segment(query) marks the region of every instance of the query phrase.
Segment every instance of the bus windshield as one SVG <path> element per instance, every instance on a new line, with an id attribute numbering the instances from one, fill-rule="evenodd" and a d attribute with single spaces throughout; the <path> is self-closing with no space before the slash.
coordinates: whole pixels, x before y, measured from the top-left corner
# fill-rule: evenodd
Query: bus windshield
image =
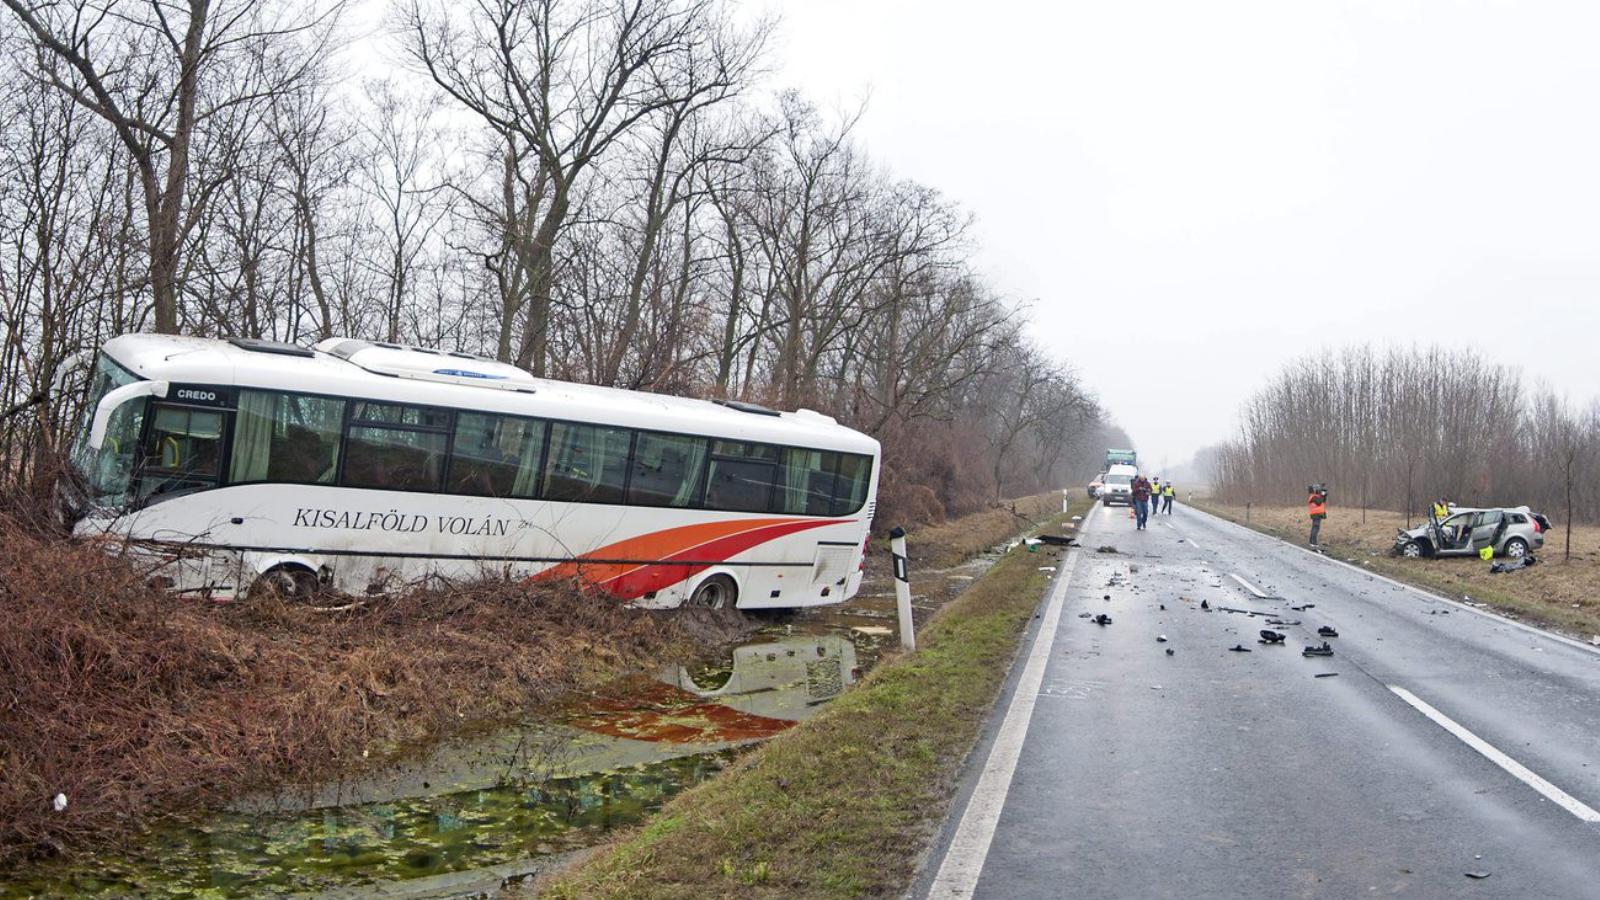
<path id="1" fill-rule="evenodd" d="M 138 381 L 138 377 L 102 353 L 97 356 L 80 430 L 72 458 L 87 483 L 90 500 L 98 505 L 121 505 L 127 498 L 137 453 L 137 446 L 147 402 L 145 397 L 133 398 L 117 407 L 110 416 L 103 442 L 98 452 L 89 450 L 88 439 L 99 403 L 113 390 Z"/>

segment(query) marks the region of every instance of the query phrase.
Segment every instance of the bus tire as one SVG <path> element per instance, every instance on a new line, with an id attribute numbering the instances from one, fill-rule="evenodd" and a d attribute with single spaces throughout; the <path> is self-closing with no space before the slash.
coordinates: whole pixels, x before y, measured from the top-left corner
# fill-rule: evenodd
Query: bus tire
<path id="1" fill-rule="evenodd" d="M 272 567 L 262 574 L 252 583 L 249 593 L 252 599 L 257 599 L 270 593 L 274 593 L 283 599 L 297 601 L 307 601 L 315 598 L 320 586 L 316 573 L 303 566 L 288 564 L 283 564 Z"/>
<path id="2" fill-rule="evenodd" d="M 683 605 L 692 608 L 719 609 L 736 607 L 738 588 L 731 577 L 719 574 L 710 577 L 699 583 Z"/>

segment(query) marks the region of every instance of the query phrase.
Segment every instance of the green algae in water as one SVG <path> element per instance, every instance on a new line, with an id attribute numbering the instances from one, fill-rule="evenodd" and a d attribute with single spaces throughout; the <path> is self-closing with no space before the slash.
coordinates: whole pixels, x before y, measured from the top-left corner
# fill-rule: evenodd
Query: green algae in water
<path id="1" fill-rule="evenodd" d="M 319 809 L 283 816 L 222 815 L 199 826 L 160 827 L 136 854 L 102 857 L 51 871 L 39 870 L 0 887 L 0 896 L 140 896 L 182 898 L 228 897 L 241 893 L 292 893 L 371 884 L 474 869 L 590 845 L 607 829 L 637 823 L 675 794 L 716 774 L 734 755 L 730 750 L 584 776 L 353 807 Z"/>

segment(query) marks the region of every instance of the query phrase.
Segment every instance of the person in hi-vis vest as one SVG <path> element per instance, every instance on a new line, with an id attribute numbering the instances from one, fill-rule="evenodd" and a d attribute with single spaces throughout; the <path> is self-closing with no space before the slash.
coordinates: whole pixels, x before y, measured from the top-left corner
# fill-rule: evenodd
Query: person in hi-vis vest
<path id="1" fill-rule="evenodd" d="M 1312 548 L 1319 548 L 1318 538 L 1321 525 L 1327 514 L 1327 490 L 1319 485 L 1311 487 L 1308 499 L 1308 511 L 1311 521 L 1309 544 Z"/>

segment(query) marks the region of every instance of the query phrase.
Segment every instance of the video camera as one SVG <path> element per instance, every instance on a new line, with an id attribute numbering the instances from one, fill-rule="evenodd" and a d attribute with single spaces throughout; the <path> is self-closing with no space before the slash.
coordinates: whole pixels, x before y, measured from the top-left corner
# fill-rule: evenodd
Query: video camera
<path id="1" fill-rule="evenodd" d="M 1322 483 L 1315 483 L 1307 486 L 1307 490 L 1309 494 L 1318 495 L 1323 502 L 1327 500 L 1329 491 L 1327 486 Z"/>

